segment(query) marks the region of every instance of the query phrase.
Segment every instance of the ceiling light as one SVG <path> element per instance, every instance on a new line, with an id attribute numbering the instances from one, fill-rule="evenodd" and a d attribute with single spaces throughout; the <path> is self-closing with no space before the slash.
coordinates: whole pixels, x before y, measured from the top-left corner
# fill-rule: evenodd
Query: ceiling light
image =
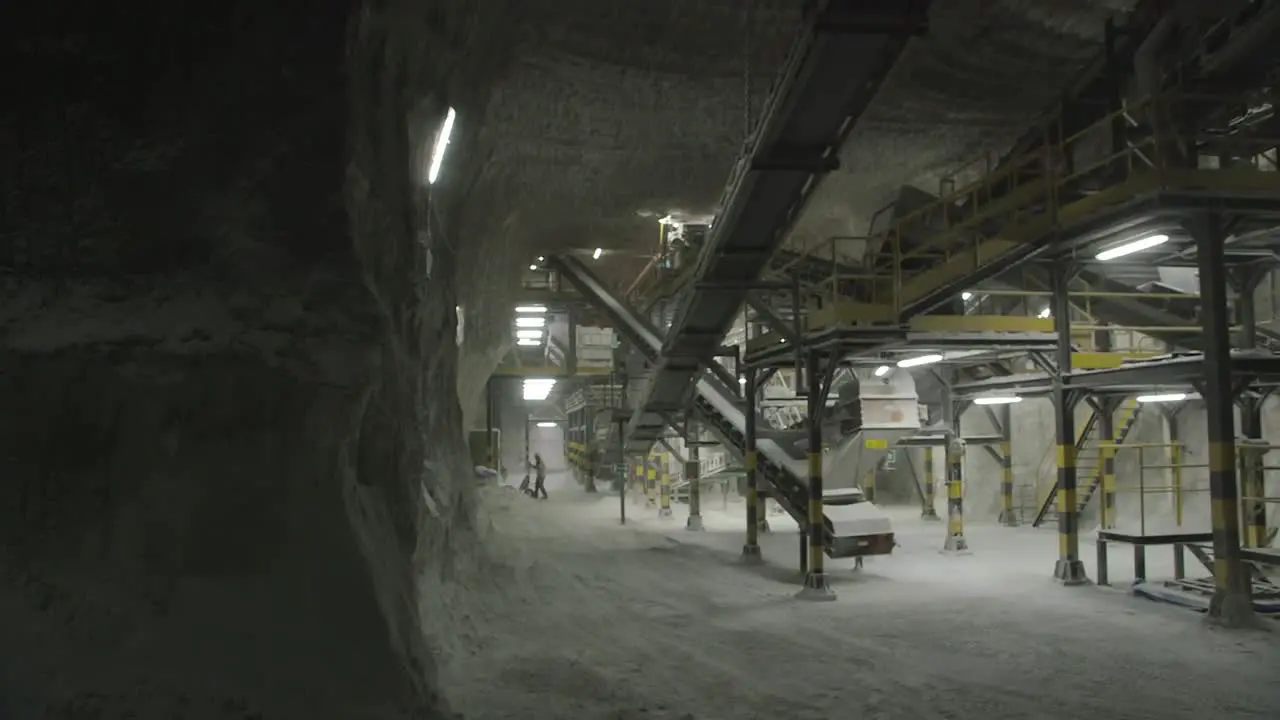
<path id="1" fill-rule="evenodd" d="M 544 331 L 541 329 L 521 329 L 516 331 L 516 337 L 519 339 L 540 339 L 542 336 Z"/>
<path id="2" fill-rule="evenodd" d="M 745 386 L 747 381 L 745 377 L 740 377 L 738 381 L 739 381 L 739 384 Z"/>
<path id="3" fill-rule="evenodd" d="M 876 368 L 874 372 L 874 377 L 881 377 L 885 375 L 890 371 L 890 367 L 886 365 L 881 365 Z"/>
<path id="4" fill-rule="evenodd" d="M 1047 319 L 1051 317 L 1052 311 L 1050 307 L 1045 307 L 1038 313 L 1037 317 L 1041 319 Z"/>
<path id="5" fill-rule="evenodd" d="M 546 323 L 546 319 L 543 317 L 517 317 L 515 320 L 515 324 L 517 328 L 542 328 Z"/>
<path id="6" fill-rule="evenodd" d="M 1011 396 L 1007 395 L 1005 396 L 996 396 L 974 397 L 973 402 L 977 405 L 988 405 L 1011 404 L 1021 402 L 1022 397 L 1014 395 Z"/>
<path id="7" fill-rule="evenodd" d="M 907 368 L 920 366 L 938 362 L 943 359 L 943 355 L 939 354 L 929 354 L 900 360 L 896 363 L 899 368 Z"/>
<path id="8" fill-rule="evenodd" d="M 963 301 L 968 301 L 973 298 L 973 293 L 965 291 L 961 295 Z"/>
<path id="9" fill-rule="evenodd" d="M 541 339 L 529 338 L 522 338 L 517 340 L 517 345 L 529 347 L 542 345 Z"/>
<path id="10" fill-rule="evenodd" d="M 549 396 L 555 385 L 556 380 L 547 378 L 531 378 L 525 380 L 523 384 L 523 399 L 528 400 L 544 400 Z"/>
<path id="11" fill-rule="evenodd" d="M 515 308 L 515 312 L 520 313 L 546 313 L 548 309 L 544 306 L 529 305 L 527 306 L 518 306 Z"/>
<path id="12" fill-rule="evenodd" d="M 545 261 L 545 257 L 543 256 L 538 256 L 537 259 L 538 262 L 543 262 Z"/>
<path id="13" fill-rule="evenodd" d="M 1121 257 L 1160 245 L 1168 241 L 1170 236 L 1163 234 L 1156 234 L 1101 251 L 1094 257 L 1101 262 Z"/>
<path id="14" fill-rule="evenodd" d="M 538 270 L 537 269 L 537 265 L 536 264 L 532 264 L 529 266 L 529 270 L 534 271 Z"/>
<path id="15" fill-rule="evenodd" d="M 1179 402 L 1187 399 L 1187 393 L 1168 393 L 1137 396 L 1136 401 L 1140 403 L 1152 403 Z"/>
<path id="16" fill-rule="evenodd" d="M 552 428 L 557 427 L 557 423 L 544 421 L 545 422 L 539 422 L 535 425 L 540 428 Z"/>
<path id="17" fill-rule="evenodd" d="M 592 258 L 598 260 L 602 256 L 603 252 L 603 248 L 596 248 L 592 254 Z"/>
<path id="18" fill-rule="evenodd" d="M 434 184 L 438 178 L 446 151 L 449 143 L 456 116 L 455 110 L 449 106 L 442 126 L 439 131 L 433 150 L 428 175 L 428 184 Z"/>

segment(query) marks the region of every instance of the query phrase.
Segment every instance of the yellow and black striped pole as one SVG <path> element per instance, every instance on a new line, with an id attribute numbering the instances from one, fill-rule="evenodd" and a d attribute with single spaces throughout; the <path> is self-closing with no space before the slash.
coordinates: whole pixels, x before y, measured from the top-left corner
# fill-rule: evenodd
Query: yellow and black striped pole
<path id="1" fill-rule="evenodd" d="M 1243 503 L 1245 523 L 1245 542 L 1248 547 L 1263 548 L 1268 545 L 1268 531 L 1265 495 L 1264 457 L 1266 450 L 1265 441 L 1250 434 L 1246 431 L 1245 441 L 1239 447 L 1241 473 L 1241 486 L 1244 497 Z M 1250 429 L 1252 424 L 1244 416 L 1251 410 L 1244 410 L 1242 414 L 1242 425 Z M 1262 418 L 1252 418 L 1260 428 Z M 1250 399 L 1249 404 L 1256 405 L 1256 401 Z"/>
<path id="2" fill-rule="evenodd" d="M 660 453 L 660 465 L 658 470 L 659 486 L 659 516 L 665 518 L 672 516 L 671 501 L 671 481 L 669 467 L 669 461 L 666 453 Z"/>
<path id="3" fill-rule="evenodd" d="M 646 508 L 652 508 L 656 506 L 656 497 L 658 480 L 657 459 L 656 454 L 651 454 L 647 462 L 645 486 Z"/>
<path id="4" fill-rule="evenodd" d="M 1255 623 L 1252 599 L 1252 580 L 1242 561 L 1240 542 L 1239 492 L 1235 455 L 1235 416 L 1231 350 L 1229 331 L 1231 320 L 1227 303 L 1227 270 L 1224 257 L 1225 231 L 1222 218 L 1214 213 L 1187 222 L 1196 239 L 1200 284 L 1201 319 L 1203 324 L 1204 368 L 1202 395 L 1205 403 L 1206 426 L 1209 445 L 1209 478 L 1213 543 L 1215 591 L 1210 601 L 1208 615 L 1211 621 L 1229 627 L 1243 627 Z"/>
<path id="5" fill-rule="evenodd" d="M 1000 524 L 1007 527 L 1017 527 L 1019 523 L 1014 505 L 1014 482 L 1012 449 L 1011 442 L 1006 440 L 1000 444 L 999 449 L 1002 473 L 1000 489 L 1001 493 L 1001 512 L 999 518 Z"/>
<path id="6" fill-rule="evenodd" d="M 700 531 L 704 529 L 703 520 L 700 510 L 700 435 L 696 420 L 690 414 L 686 419 L 686 443 L 687 461 L 685 467 L 685 478 L 688 485 L 688 494 L 689 514 L 686 524 L 686 530 L 695 531 Z"/>
<path id="7" fill-rule="evenodd" d="M 964 440 L 954 436 L 947 445 L 946 461 L 947 473 L 946 487 L 947 491 L 947 520 L 948 524 L 947 535 L 943 550 L 946 552 L 957 553 L 968 551 L 967 539 L 964 534 L 963 503 L 963 471 L 965 447 Z"/>
<path id="8" fill-rule="evenodd" d="M 804 584 L 799 597 L 816 600 L 834 600 L 836 596 L 829 583 L 829 579 L 824 570 L 824 551 L 826 532 L 823 502 L 822 422 L 823 401 L 821 387 L 821 374 L 818 353 L 811 351 L 808 355 L 806 373 L 808 396 L 808 414 L 807 421 L 808 443 L 808 506 L 806 535 L 808 544 L 808 559 Z"/>
<path id="9" fill-rule="evenodd" d="M 1098 414 L 1098 432 L 1100 441 L 1101 481 L 1103 494 L 1100 506 L 1100 528 L 1107 529 L 1113 526 L 1115 518 L 1116 487 L 1115 468 L 1115 425 L 1114 418 L 1116 407 L 1115 401 L 1102 397 L 1095 409 Z"/>
<path id="10" fill-rule="evenodd" d="M 1052 397 L 1056 414 L 1055 421 L 1057 445 L 1058 482 L 1057 487 L 1059 552 L 1054 571 L 1054 577 L 1066 586 L 1084 585 L 1088 580 L 1079 553 L 1079 528 L 1077 487 L 1075 414 L 1076 396 L 1068 390 L 1066 377 L 1071 371 L 1073 349 L 1070 323 L 1072 308 L 1069 301 L 1068 288 L 1070 267 L 1063 263 L 1055 266 L 1052 278 L 1052 313 L 1057 334 L 1056 362 L 1057 368 Z"/>
<path id="11" fill-rule="evenodd" d="M 748 367 L 745 371 L 744 397 L 745 401 L 744 455 L 746 489 L 747 493 L 746 524 L 746 540 L 742 552 L 742 557 L 745 562 L 758 563 L 763 560 L 759 544 L 759 526 L 762 513 L 760 498 L 757 486 L 757 427 L 756 423 L 757 401 L 757 378 L 756 369 Z"/>
<path id="12" fill-rule="evenodd" d="M 940 520 L 936 510 L 936 474 L 934 458 L 935 450 L 933 446 L 924 447 L 923 464 L 924 485 L 922 514 L 922 518 L 926 520 Z"/>

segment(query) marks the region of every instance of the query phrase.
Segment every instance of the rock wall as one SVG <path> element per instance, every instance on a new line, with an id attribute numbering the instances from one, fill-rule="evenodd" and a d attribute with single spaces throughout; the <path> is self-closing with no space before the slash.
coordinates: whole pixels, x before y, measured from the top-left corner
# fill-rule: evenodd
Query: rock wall
<path id="1" fill-rule="evenodd" d="M 488 65 L 466 64 L 459 47 L 485 54 L 488 43 L 471 41 L 503 3 L 463 12 L 464 3 L 362 3 L 205 3 L 162 10 L 139 2 L 69 18 L 56 7 L 35 8 L 3 31 L 15 97 L 28 99 L 4 117 L 3 211 L 0 222 L 0 582 L 0 715 L 20 717 L 438 717 L 449 712 L 435 685 L 433 645 L 447 644 L 438 598 L 479 560 L 458 397 L 471 398 L 501 353 L 502 332 L 483 332 L 502 307 L 501 291 L 478 290 L 495 277 L 477 198 L 470 194 L 484 146 L 473 127 L 451 151 L 456 183 L 430 197 L 419 177 L 421 152 L 447 103 L 477 113 L 489 73 L 501 69 L 501 52 Z M 460 378 L 454 307 L 468 309 L 467 371 Z"/>

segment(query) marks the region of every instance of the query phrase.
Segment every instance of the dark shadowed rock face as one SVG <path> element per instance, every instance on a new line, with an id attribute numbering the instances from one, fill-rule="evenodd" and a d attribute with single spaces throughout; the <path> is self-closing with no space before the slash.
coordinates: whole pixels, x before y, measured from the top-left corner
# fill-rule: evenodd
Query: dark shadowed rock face
<path id="1" fill-rule="evenodd" d="M 428 283 L 409 166 L 404 120 L 429 90 L 430 74 L 406 79 L 366 61 L 386 26 L 351 41 L 351 3 L 233 3 L 69 10 L 54 3 L 3 29 L 10 94 L 0 131 L 4 157 L 0 260 L 0 650 L 0 695 L 18 717 L 431 717 L 441 710 L 418 609 L 418 588 L 449 563 L 449 544 L 467 543 L 467 492 L 449 479 L 461 446 L 454 337 L 456 263 L 449 249 L 437 249 Z M 422 492 L 434 494 L 441 516 L 426 522 Z M 343 71 L 364 61 L 362 77 Z"/>

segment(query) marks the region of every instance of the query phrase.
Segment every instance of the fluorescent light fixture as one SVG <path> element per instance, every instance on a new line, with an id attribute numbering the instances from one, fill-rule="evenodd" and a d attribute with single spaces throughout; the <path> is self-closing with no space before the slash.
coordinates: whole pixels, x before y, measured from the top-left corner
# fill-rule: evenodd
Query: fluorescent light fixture
<path id="1" fill-rule="evenodd" d="M 745 377 L 739 377 L 739 381 L 738 379 L 739 384 L 745 386 L 747 381 Z"/>
<path id="2" fill-rule="evenodd" d="M 601 257 L 603 253 L 603 249 L 598 247 L 593 251 L 592 256 L 593 259 L 597 260 Z"/>
<path id="3" fill-rule="evenodd" d="M 877 367 L 874 371 L 874 377 L 881 377 L 885 375 L 890 371 L 890 367 L 886 365 L 882 365 Z"/>
<path id="4" fill-rule="evenodd" d="M 529 378 L 524 381 L 523 386 L 523 399 L 528 400 L 545 400 L 550 394 L 555 385 L 556 380 L 547 378 Z"/>
<path id="5" fill-rule="evenodd" d="M 539 422 L 535 425 L 540 428 L 552 428 L 557 427 L 557 423 L 544 421 L 545 422 Z"/>
<path id="6" fill-rule="evenodd" d="M 1187 399 L 1187 393 L 1168 393 L 1147 395 L 1137 396 L 1136 401 L 1140 403 L 1152 403 L 1179 402 Z"/>
<path id="7" fill-rule="evenodd" d="M 541 329 L 521 329 L 516 331 L 516 337 L 519 339 L 540 339 L 542 336 L 544 331 Z"/>
<path id="8" fill-rule="evenodd" d="M 526 338 L 522 338 L 517 340 L 517 345 L 529 347 L 542 345 L 542 341 L 540 339 Z"/>
<path id="9" fill-rule="evenodd" d="M 536 271 L 537 269 L 537 265 L 535 264 L 531 264 L 528 268 L 532 271 Z"/>
<path id="10" fill-rule="evenodd" d="M 897 367 L 902 368 L 907 368 L 920 366 L 935 363 L 943 360 L 943 355 L 939 354 L 928 354 L 915 357 L 903 359 L 897 362 Z"/>
<path id="11" fill-rule="evenodd" d="M 538 262 L 544 262 L 545 260 L 545 256 L 538 256 L 537 259 Z"/>
<path id="12" fill-rule="evenodd" d="M 1014 395 L 1007 395 L 1003 396 L 995 396 L 975 397 L 972 401 L 977 405 L 990 405 L 1011 404 L 1021 402 L 1022 397 Z"/>
<path id="13" fill-rule="evenodd" d="M 456 117 L 455 110 L 449 106 L 442 126 L 439 130 L 433 150 L 428 175 L 428 184 L 434 184 L 438 178 L 454 125 Z"/>
<path id="14" fill-rule="evenodd" d="M 517 317 L 515 320 L 515 326 L 518 328 L 540 328 L 546 325 L 546 319 L 543 317 Z"/>
<path id="15" fill-rule="evenodd" d="M 520 313 L 534 313 L 539 314 L 547 312 L 547 308 L 543 306 L 527 305 L 529 306 L 518 306 L 515 308 L 515 312 Z"/>
<path id="16" fill-rule="evenodd" d="M 1164 234 L 1156 234 L 1150 236 L 1119 245 L 1099 252 L 1095 257 L 1098 261 L 1105 261 L 1121 257 L 1163 244 L 1169 240 L 1169 236 Z"/>
<path id="17" fill-rule="evenodd" d="M 1052 313 L 1052 309 L 1049 307 L 1045 307 L 1038 313 L 1037 317 L 1041 319 L 1047 319 L 1051 317 Z"/>
<path id="18" fill-rule="evenodd" d="M 967 292 L 962 292 L 961 296 L 963 301 L 967 301 L 971 300 L 973 296 L 973 292 L 969 292 L 965 291 Z"/>

